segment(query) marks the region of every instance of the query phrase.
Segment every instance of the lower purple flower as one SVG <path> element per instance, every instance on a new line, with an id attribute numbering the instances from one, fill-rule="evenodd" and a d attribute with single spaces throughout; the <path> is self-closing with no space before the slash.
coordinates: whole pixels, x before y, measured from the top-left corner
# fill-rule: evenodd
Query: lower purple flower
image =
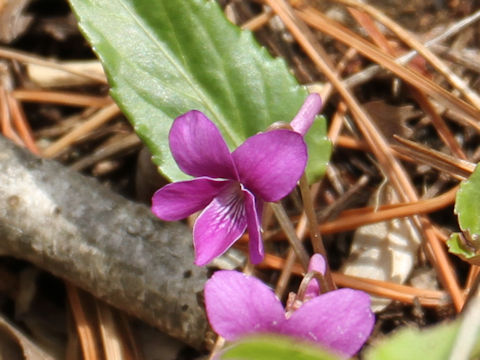
<path id="1" fill-rule="evenodd" d="M 235 271 L 217 271 L 207 282 L 205 286 L 205 302 L 208 319 L 214 331 L 226 339 L 230 341 L 255 333 L 274 333 L 287 335 L 317 343 L 335 352 L 348 356 L 354 355 L 363 345 L 371 333 L 374 323 L 374 316 L 370 309 L 370 297 L 364 292 L 346 288 L 332 291 L 315 297 L 303 303 L 300 308 L 287 317 L 283 306 L 272 290 L 259 280 Z"/>
<path id="2" fill-rule="evenodd" d="M 292 191 L 304 171 L 307 160 L 307 148 L 301 134 L 290 130 L 274 130 L 252 136 L 231 153 L 216 126 L 200 111 L 191 111 L 175 119 L 169 134 L 169 142 L 173 157 L 182 171 L 196 178 L 192 180 L 173 183 L 162 188 L 155 193 L 152 200 L 152 211 L 159 219 L 170 221 L 180 220 L 198 211 L 204 209 L 195 222 L 193 233 L 195 252 L 195 263 L 200 266 L 208 263 L 214 258 L 222 254 L 247 230 L 249 234 L 249 250 L 252 263 L 259 263 L 264 255 L 260 226 L 263 203 L 278 201 Z"/>

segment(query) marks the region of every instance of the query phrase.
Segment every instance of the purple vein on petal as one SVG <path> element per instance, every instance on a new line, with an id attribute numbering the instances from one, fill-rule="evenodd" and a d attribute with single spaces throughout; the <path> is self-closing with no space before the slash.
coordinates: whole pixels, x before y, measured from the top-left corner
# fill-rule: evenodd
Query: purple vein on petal
<path id="1" fill-rule="evenodd" d="M 233 181 L 227 180 L 220 180 L 203 177 L 187 181 L 178 182 L 169 184 L 156 191 L 152 199 L 152 212 L 161 219 L 167 221 L 175 221 L 183 219 L 200 210 L 206 207 L 221 190 Z"/>
<path id="2" fill-rule="evenodd" d="M 203 211 L 197 219 L 193 229 L 193 237 L 195 252 L 195 265 L 202 266 L 208 263 L 214 258 L 224 253 L 244 232 L 247 226 L 247 221 L 245 211 L 245 200 L 239 184 L 236 182 L 231 182 L 229 186 L 225 187 L 211 202 Z"/>
<path id="3" fill-rule="evenodd" d="M 261 234 L 261 221 L 257 208 L 262 206 L 256 204 L 256 200 L 254 195 L 246 189 L 242 189 L 243 193 L 245 197 L 245 204 L 247 224 L 247 228 L 249 236 L 249 249 L 250 259 L 253 264 L 258 264 L 263 260 L 264 254 L 263 244 Z M 258 198 L 257 201 L 262 202 Z"/>
<path id="4" fill-rule="evenodd" d="M 190 175 L 195 176 L 205 176 L 215 178 L 222 178 L 236 180 L 237 178 L 235 167 L 229 150 L 220 132 L 213 122 L 208 119 L 201 111 L 192 110 L 176 118 L 169 133 L 169 142 L 171 151 L 174 158 L 181 170 Z"/>
<path id="5" fill-rule="evenodd" d="M 227 340 L 233 340 L 249 334 L 261 332 L 278 332 L 277 327 L 281 325 L 285 318 L 283 306 L 275 295 L 273 291 L 259 280 L 253 277 L 245 275 L 236 271 L 218 271 L 208 280 L 205 286 L 205 302 L 208 319 L 213 329 Z"/>
<path id="6" fill-rule="evenodd" d="M 256 195 L 259 195 L 263 200 L 273 202 L 279 200 L 291 192 L 300 178 L 305 168 L 307 160 L 307 150 L 306 145 L 301 135 L 293 131 L 287 130 L 275 130 L 258 134 L 249 138 L 232 153 L 233 158 L 242 184 Z"/>

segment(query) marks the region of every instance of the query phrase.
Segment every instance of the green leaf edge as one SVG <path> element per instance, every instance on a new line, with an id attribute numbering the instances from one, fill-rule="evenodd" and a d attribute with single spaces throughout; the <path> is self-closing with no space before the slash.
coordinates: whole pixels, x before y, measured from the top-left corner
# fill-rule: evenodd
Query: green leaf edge
<path id="1" fill-rule="evenodd" d="M 406 327 L 371 345 L 364 353 L 365 360 L 398 360 L 411 359 L 434 360 L 450 359 L 450 354 L 458 336 L 459 330 L 465 317 L 469 317 L 471 312 L 469 308 L 462 317 L 457 319 L 421 329 L 410 327 Z M 476 333 L 476 341 L 470 352 L 470 359 L 477 359 L 480 354 L 480 334 Z M 478 306 L 477 302 L 474 306 Z"/>
<path id="2" fill-rule="evenodd" d="M 472 211 L 470 204 L 475 198 L 479 200 L 480 204 L 480 186 L 475 187 L 475 184 L 480 184 L 480 167 L 476 166 L 474 171 L 469 178 L 461 182 L 459 190 L 457 191 L 454 211 L 457 215 L 460 228 L 462 231 L 470 233 L 472 235 L 480 235 L 480 219 L 476 221 L 476 224 L 473 224 L 470 217 Z"/>
<path id="3" fill-rule="evenodd" d="M 172 181 L 176 181 L 188 179 L 190 177 L 182 173 L 177 167 L 167 169 L 165 157 L 171 159 L 171 154 L 163 152 L 159 149 L 159 145 L 151 137 L 147 136 L 148 129 L 142 131 L 142 125 L 137 124 L 136 117 L 124 103 L 116 90 L 118 86 L 114 76 L 112 75 L 104 57 L 95 47 L 95 43 L 84 25 L 82 17 L 76 10 L 77 0 L 70 0 L 70 4 L 77 17 L 81 31 L 85 37 L 92 45 L 94 51 L 102 63 L 110 85 L 111 85 L 111 95 L 115 100 L 122 111 L 133 125 L 136 132 L 153 154 L 153 159 L 163 174 Z M 326 135 L 326 119 L 323 117 L 318 117 L 309 133 L 306 137 L 310 155 L 306 171 L 309 182 L 312 183 L 320 179 L 324 174 L 331 152 L 332 146 Z M 227 20 L 217 3 L 214 1 L 204 1 L 204 6 L 212 6 L 213 11 L 220 12 L 224 21 L 224 25 L 237 32 L 238 37 L 242 36 L 246 36 L 250 38 L 253 51 L 259 52 L 266 60 L 270 62 L 270 66 L 280 66 L 285 68 L 286 74 L 294 80 L 298 91 L 304 91 L 304 98 L 308 93 L 305 87 L 298 84 L 295 79 L 291 74 L 283 58 L 273 58 L 266 50 L 257 43 L 250 31 L 242 30 L 238 27 Z M 171 120 L 173 123 L 173 116 Z"/>
<path id="4" fill-rule="evenodd" d="M 273 359 L 278 360 L 335 360 L 344 359 L 318 346 L 289 337 L 280 335 L 256 335 L 258 336 L 245 338 L 234 343 L 228 348 L 222 352 L 221 359 L 224 360 L 269 360 Z"/>

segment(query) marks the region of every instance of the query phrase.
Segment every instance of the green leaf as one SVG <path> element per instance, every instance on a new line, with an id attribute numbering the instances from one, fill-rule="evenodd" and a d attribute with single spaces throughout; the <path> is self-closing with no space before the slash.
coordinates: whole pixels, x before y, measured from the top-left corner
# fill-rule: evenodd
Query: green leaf
<path id="1" fill-rule="evenodd" d="M 458 256 L 463 260 L 475 265 L 480 266 L 480 256 L 474 249 L 469 247 L 462 238 L 462 234 L 458 233 L 452 233 L 447 241 L 448 248 L 449 252 Z"/>
<path id="2" fill-rule="evenodd" d="M 324 116 L 318 116 L 314 122 L 311 128 L 307 133 L 305 137 L 308 147 L 308 151 L 309 157 L 306 172 L 309 183 L 312 183 L 316 181 L 322 176 L 326 170 L 332 147 L 330 140 L 326 137 L 327 130 L 326 128 L 327 122 Z"/>
<path id="3" fill-rule="evenodd" d="M 480 354 L 480 339 L 478 331 L 479 325 L 478 298 L 471 305 L 463 317 L 448 323 L 444 323 L 424 329 L 408 328 L 403 329 L 366 350 L 365 355 L 365 360 L 399 360 L 410 359 L 433 360 L 452 359 L 451 355 L 455 352 L 455 346 L 459 346 L 470 357 L 460 357 L 463 359 L 478 359 Z"/>
<path id="4" fill-rule="evenodd" d="M 459 223 L 461 230 L 467 232 L 473 236 L 480 234 L 480 168 L 477 166 L 471 176 L 466 180 L 462 182 L 456 195 L 455 212 L 458 216 Z"/>
<path id="5" fill-rule="evenodd" d="M 398 360 L 411 359 L 434 360 L 448 359 L 448 355 L 454 342 L 456 333 L 459 327 L 458 323 L 450 323 L 424 330 L 409 328 L 402 329 L 376 346 L 371 348 L 366 351 L 366 360 Z"/>
<path id="6" fill-rule="evenodd" d="M 188 178 L 177 167 L 171 156 L 167 139 L 169 129 L 174 118 L 192 109 L 200 110 L 217 124 L 231 150 L 241 144 L 247 137 L 264 130 L 272 123 L 278 121 L 290 122 L 307 96 L 307 91 L 297 83 L 281 59 L 272 59 L 265 49 L 260 48 L 249 31 L 242 31 L 228 21 L 215 1 L 195 0 L 69 0 L 77 15 L 81 29 L 102 62 L 112 88 L 111 94 L 133 125 L 136 131 L 154 155 L 154 160 L 164 175 L 174 181 Z M 315 162 L 310 162 L 308 168 L 309 180 L 320 177 L 330 154 L 330 146 L 325 136 L 325 124 L 322 118 L 307 139 L 310 153 Z"/>
<path id="7" fill-rule="evenodd" d="M 463 233 L 452 233 L 447 243 L 450 252 L 460 257 L 464 260 L 476 265 L 480 265 L 480 175 L 480 168 L 477 166 L 471 176 L 466 180 L 462 182 L 456 195 L 455 212 L 458 216 L 459 225 Z"/>
<path id="8" fill-rule="evenodd" d="M 325 360 L 337 360 L 341 358 L 333 354 L 316 346 L 311 345 L 285 336 L 275 336 L 258 336 L 242 340 L 234 344 L 222 353 L 221 359 L 224 360 L 232 359 L 237 360 Z"/>

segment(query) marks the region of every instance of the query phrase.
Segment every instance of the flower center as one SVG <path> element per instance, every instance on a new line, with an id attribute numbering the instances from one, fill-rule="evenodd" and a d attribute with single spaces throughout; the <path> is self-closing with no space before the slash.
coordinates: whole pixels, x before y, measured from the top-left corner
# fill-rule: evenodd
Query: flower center
<path id="1" fill-rule="evenodd" d="M 236 181 L 232 181 L 230 185 L 226 186 L 224 190 L 217 196 L 216 200 L 222 205 L 221 207 L 222 209 L 218 216 L 223 219 L 228 218 L 235 222 L 240 221 L 245 218 L 245 205 L 244 196 L 240 186 L 240 183 Z"/>

